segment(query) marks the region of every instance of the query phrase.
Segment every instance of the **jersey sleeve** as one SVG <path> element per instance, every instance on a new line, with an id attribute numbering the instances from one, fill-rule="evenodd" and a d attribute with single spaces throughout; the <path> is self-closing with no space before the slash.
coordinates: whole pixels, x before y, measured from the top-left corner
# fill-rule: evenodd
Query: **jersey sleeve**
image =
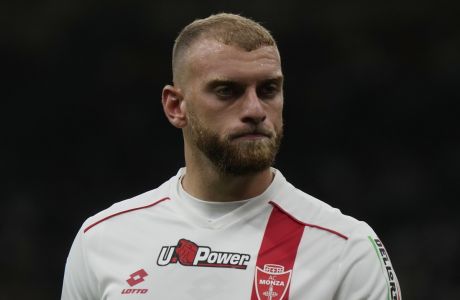
<path id="1" fill-rule="evenodd" d="M 371 229 L 368 233 L 357 237 L 350 238 L 347 242 L 348 244 L 343 251 L 340 267 L 340 271 L 341 283 L 333 300 L 361 299 L 372 300 L 402 300 L 399 284 L 388 254 L 381 241 Z"/>
<path id="2" fill-rule="evenodd" d="M 62 292 L 61 296 L 61 300 L 99 300 L 100 298 L 97 294 L 97 281 L 96 277 L 89 267 L 88 259 L 86 253 L 84 235 L 81 228 L 73 242 L 73 243 L 66 262 Z"/>

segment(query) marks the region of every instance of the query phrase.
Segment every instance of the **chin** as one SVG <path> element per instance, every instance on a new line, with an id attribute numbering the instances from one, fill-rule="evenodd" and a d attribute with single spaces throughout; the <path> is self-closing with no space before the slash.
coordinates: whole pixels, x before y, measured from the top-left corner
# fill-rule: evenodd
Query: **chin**
<path id="1" fill-rule="evenodd" d="M 223 173 L 231 175 L 238 175 L 236 176 L 249 175 L 254 174 L 265 170 L 271 167 L 274 161 L 274 155 L 270 155 L 258 153 L 251 153 L 257 155 L 248 155 L 244 157 L 239 156 L 228 159 L 221 159 L 218 163 L 218 167 Z"/>

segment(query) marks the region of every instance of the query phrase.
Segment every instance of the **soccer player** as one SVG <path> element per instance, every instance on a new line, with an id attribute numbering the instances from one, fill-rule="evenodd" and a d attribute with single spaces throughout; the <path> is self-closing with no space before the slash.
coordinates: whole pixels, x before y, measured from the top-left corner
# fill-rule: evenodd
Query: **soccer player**
<path id="1" fill-rule="evenodd" d="M 242 16 L 222 13 L 195 21 L 185 27 L 175 41 L 172 60 L 173 84 L 165 86 L 162 93 L 162 103 L 166 117 L 172 125 L 182 130 L 184 143 L 185 167 L 162 185 L 141 195 L 118 203 L 86 220 L 75 238 L 67 260 L 62 293 L 62 300 L 135 299 L 305 300 L 401 299 L 398 281 L 385 247 L 369 225 L 343 214 L 337 209 L 295 188 L 272 166 L 283 135 L 283 76 L 278 48 L 271 34 L 258 23 Z"/>

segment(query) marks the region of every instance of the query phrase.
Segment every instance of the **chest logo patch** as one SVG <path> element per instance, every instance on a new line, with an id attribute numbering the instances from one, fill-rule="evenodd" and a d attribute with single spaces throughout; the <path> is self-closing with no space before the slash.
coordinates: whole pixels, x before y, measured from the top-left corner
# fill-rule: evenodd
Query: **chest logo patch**
<path id="1" fill-rule="evenodd" d="M 131 288 L 127 288 L 123 289 L 121 293 L 121 294 L 125 295 L 130 294 L 146 294 L 148 291 L 148 289 L 142 288 L 132 288 L 133 287 L 145 281 L 145 279 L 144 278 L 148 276 L 148 273 L 143 269 L 141 269 L 137 271 L 133 273 L 132 273 L 126 281 L 129 285 Z"/>
<path id="2" fill-rule="evenodd" d="M 199 246 L 195 243 L 189 240 L 184 239 L 180 239 L 176 246 L 164 246 L 162 247 L 157 260 L 157 265 L 161 266 L 165 266 L 179 262 L 182 266 L 207 267 L 229 268 L 242 269 L 246 269 L 247 265 L 250 260 L 250 254 L 245 254 L 230 252 L 213 251 L 209 246 Z"/>
<path id="3" fill-rule="evenodd" d="M 283 266 L 274 264 L 265 264 L 263 270 L 256 266 L 255 278 L 257 298 L 260 300 L 282 300 L 288 288 L 291 278 L 292 270 L 285 271 Z"/>

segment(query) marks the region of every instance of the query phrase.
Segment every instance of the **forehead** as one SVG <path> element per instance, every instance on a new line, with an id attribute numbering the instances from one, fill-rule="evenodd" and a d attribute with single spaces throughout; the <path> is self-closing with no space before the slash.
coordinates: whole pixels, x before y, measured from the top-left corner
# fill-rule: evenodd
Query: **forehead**
<path id="1" fill-rule="evenodd" d="M 244 80 L 262 80 L 282 76 L 280 57 L 277 47 L 272 46 L 264 46 L 251 51 L 247 51 L 236 46 L 226 45 L 217 41 L 211 40 L 201 40 L 191 47 L 186 55 L 188 68 L 189 78 L 202 80 L 211 79 Z"/>

